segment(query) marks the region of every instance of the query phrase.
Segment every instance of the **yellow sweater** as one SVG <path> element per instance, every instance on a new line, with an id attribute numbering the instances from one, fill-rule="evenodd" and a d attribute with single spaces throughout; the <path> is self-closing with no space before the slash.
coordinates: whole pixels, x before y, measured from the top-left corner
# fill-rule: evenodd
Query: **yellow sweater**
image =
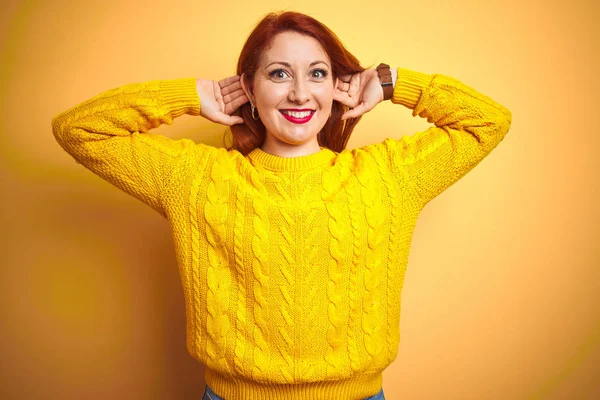
<path id="1" fill-rule="evenodd" d="M 188 352 L 206 365 L 206 382 L 216 393 L 228 400 L 247 399 L 363 399 L 377 393 L 382 388 L 382 371 L 396 358 L 400 339 L 401 295 L 413 231 L 420 211 L 431 200 L 471 170 L 503 140 L 511 124 L 511 111 L 454 78 L 439 74 L 430 75 L 398 67 L 392 102 L 405 106 L 434 125 L 425 131 L 337 153 L 323 147 L 315 154 L 293 158 L 278 157 L 256 149 L 245 157 L 238 152 L 196 143 L 190 139 L 174 140 L 148 131 L 183 114 L 201 115 L 195 77 L 130 84 L 102 93 L 56 116 L 51 123 L 56 140 L 73 158 L 94 173 L 155 209 L 170 221 L 186 304 Z"/>

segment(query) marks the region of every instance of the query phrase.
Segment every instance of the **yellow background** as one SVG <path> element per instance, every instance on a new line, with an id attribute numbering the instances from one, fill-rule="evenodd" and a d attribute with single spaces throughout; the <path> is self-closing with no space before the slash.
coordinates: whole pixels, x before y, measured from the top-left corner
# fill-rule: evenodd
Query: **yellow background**
<path id="1" fill-rule="evenodd" d="M 128 83 L 188 77 L 220 80 L 233 74 L 242 45 L 255 24 L 268 11 L 287 9 L 308 13 L 329 26 L 365 66 L 384 62 L 422 72 L 449 74 L 511 109 L 514 121 L 506 138 L 481 164 L 424 208 L 415 230 L 403 294 L 400 347 L 397 359 L 384 373 L 385 399 L 600 399 L 599 143 L 599 7 L 597 1 L 332 1 L 200 1 L 128 2 L 113 1 L 9 1 L 0 12 L 1 64 L 0 170 L 2 185 L 0 307 L 1 399 L 200 399 L 204 389 L 203 366 L 186 353 L 184 301 L 168 222 L 147 206 L 98 178 L 73 160 L 54 140 L 50 124 L 53 116 L 101 92 Z M 354 148 L 425 129 L 430 125 L 405 107 L 387 102 L 364 116 L 347 147 Z M 175 139 L 185 137 L 219 147 L 225 127 L 187 114 L 153 131 Z"/>

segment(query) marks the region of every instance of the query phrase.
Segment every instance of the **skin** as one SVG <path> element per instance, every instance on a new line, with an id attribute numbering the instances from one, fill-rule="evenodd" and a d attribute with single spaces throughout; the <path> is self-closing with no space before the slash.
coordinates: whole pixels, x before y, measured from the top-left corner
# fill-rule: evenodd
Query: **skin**
<path id="1" fill-rule="evenodd" d="M 329 57 L 317 40 L 312 37 L 293 32 L 282 32 L 275 37 L 271 46 L 262 53 L 257 71 L 250 90 L 242 80 L 242 86 L 247 97 L 251 98 L 267 131 L 265 141 L 261 149 L 268 153 L 284 157 L 297 157 L 321 151 L 316 136 L 328 119 L 332 107 L 334 88 Z M 289 121 L 281 114 L 280 109 L 311 109 L 316 110 L 310 121 L 304 124 L 296 124 Z M 289 63 L 288 67 L 280 63 Z"/>
<path id="2" fill-rule="evenodd" d="M 230 125 L 244 122 L 242 118 L 230 115 L 240 106 L 249 101 L 255 105 L 258 114 L 266 128 L 266 137 L 261 149 L 270 154 L 282 157 L 297 157 L 313 154 L 321 150 L 316 137 L 330 116 L 333 100 L 337 101 L 351 108 L 341 119 L 355 118 L 373 109 L 379 102 L 383 101 L 383 92 L 376 69 L 368 69 L 360 73 L 346 75 L 339 77 L 334 81 L 329 57 L 318 41 L 312 37 L 295 32 L 283 32 L 275 36 L 271 47 L 265 50 L 261 55 L 258 67 L 252 82 L 246 82 L 245 75 L 229 77 L 218 82 L 207 80 L 197 80 L 197 88 L 201 105 L 201 115 L 214 122 Z M 308 108 L 316 111 L 311 120 L 304 124 L 296 124 L 288 120 L 281 114 L 280 109 L 301 109 Z M 285 66 L 277 61 L 289 64 Z"/>

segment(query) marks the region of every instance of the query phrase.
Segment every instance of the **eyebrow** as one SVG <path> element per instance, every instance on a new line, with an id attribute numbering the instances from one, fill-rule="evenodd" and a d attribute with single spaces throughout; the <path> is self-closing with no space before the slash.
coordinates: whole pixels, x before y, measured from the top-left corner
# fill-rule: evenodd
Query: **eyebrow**
<path id="1" fill-rule="evenodd" d="M 291 66 L 289 63 L 281 61 L 276 61 L 267 65 L 266 67 L 268 67 L 273 64 L 281 64 L 291 68 Z M 326 62 L 319 60 L 317 61 L 311 62 L 309 66 L 312 67 L 312 66 L 317 64 L 322 63 L 329 67 L 329 66 Z"/>

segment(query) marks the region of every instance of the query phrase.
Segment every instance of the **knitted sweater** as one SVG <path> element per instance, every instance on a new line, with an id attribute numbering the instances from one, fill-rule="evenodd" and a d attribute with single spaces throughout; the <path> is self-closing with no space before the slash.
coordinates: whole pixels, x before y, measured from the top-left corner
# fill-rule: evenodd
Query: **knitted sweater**
<path id="1" fill-rule="evenodd" d="M 121 86 L 98 95 L 56 116 L 52 122 L 53 133 L 60 146 L 87 169 L 155 209 L 170 222 L 186 306 L 186 344 L 191 355 L 206 365 L 206 383 L 224 399 L 363 399 L 377 393 L 382 388 L 382 371 L 396 358 L 400 339 L 401 295 L 413 231 L 422 207 L 476 166 L 503 140 L 511 125 L 511 112 L 493 100 L 448 75 L 422 73 L 398 67 L 392 103 L 405 106 L 434 125 L 425 131 L 338 153 L 322 146 L 316 154 L 292 158 L 277 157 L 256 148 L 245 157 L 238 151 L 208 146 L 188 139 L 174 140 L 148 131 L 183 114 L 199 116 L 201 106 L 194 78 L 149 81 Z"/>

